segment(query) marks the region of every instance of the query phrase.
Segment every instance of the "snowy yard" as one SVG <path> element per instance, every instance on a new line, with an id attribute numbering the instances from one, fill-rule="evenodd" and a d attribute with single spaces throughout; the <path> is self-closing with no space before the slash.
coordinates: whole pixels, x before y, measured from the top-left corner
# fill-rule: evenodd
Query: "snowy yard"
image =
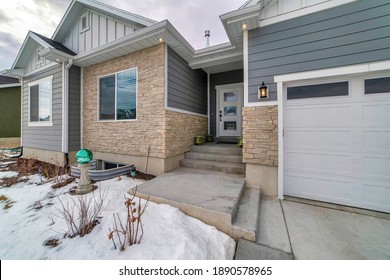
<path id="1" fill-rule="evenodd" d="M 112 240 L 108 239 L 109 229 L 114 226 L 113 214 L 117 213 L 124 217 L 127 211 L 124 205 L 124 195 L 130 197 L 128 191 L 145 181 L 130 178 L 124 176 L 97 183 L 98 189 L 86 196 L 99 196 L 99 192 L 106 194 L 100 220 L 91 233 L 83 237 L 77 236 L 73 238 L 65 237 L 68 228 L 64 220 L 58 217 L 61 204 L 60 200 L 65 204 L 76 198 L 68 192 L 76 186 L 76 181 L 60 189 L 52 189 L 53 181 L 46 180 L 43 184 L 38 174 L 28 176 L 24 182 L 17 183 L 9 187 L 2 186 L 3 180 L 7 177 L 12 177 L 19 174 L 12 171 L 0 171 L 0 239 L 2 244 L 0 248 L 0 259 L 107 259 L 118 260 L 122 259 L 151 260 L 179 259 L 184 260 L 193 259 L 233 259 L 235 243 L 230 237 L 214 228 L 184 214 L 177 209 L 168 205 L 160 205 L 149 202 L 142 219 L 145 233 L 140 244 L 126 247 L 125 251 L 115 250 Z M 58 239 L 59 246 L 54 247 L 44 245 L 47 240 Z M 7 162 L 0 162 L 0 169 L 4 169 Z M 119 245 L 114 234 L 114 241 Z"/>

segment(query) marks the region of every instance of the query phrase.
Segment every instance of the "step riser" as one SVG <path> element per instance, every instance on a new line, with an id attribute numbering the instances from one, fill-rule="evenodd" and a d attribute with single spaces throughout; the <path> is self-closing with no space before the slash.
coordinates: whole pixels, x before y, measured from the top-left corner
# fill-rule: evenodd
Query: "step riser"
<path id="1" fill-rule="evenodd" d="M 232 147 L 232 148 L 213 146 L 208 146 L 202 145 L 204 146 L 191 146 L 190 151 L 193 152 L 212 154 L 235 155 L 242 155 L 242 149 L 240 148 Z"/>
<path id="2" fill-rule="evenodd" d="M 211 170 L 229 173 L 236 174 L 245 174 L 245 165 L 239 166 L 241 167 L 225 166 L 221 166 L 216 162 L 202 163 L 196 162 L 189 160 L 185 161 L 180 161 L 180 166 L 182 167 L 193 168 L 198 169 Z"/>
<path id="3" fill-rule="evenodd" d="M 187 159 L 206 160 L 220 162 L 243 163 L 242 162 L 242 156 L 240 155 L 229 155 L 213 154 L 209 154 L 193 152 L 189 152 L 185 154 L 185 158 Z"/>

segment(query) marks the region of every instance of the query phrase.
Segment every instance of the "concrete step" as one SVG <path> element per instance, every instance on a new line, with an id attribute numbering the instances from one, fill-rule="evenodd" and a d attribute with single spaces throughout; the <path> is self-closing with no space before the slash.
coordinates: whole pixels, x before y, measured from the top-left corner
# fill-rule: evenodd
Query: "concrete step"
<path id="1" fill-rule="evenodd" d="M 245 164 L 240 163 L 222 162 L 204 160 L 190 159 L 184 159 L 180 161 L 180 166 L 182 167 L 207 170 L 216 171 L 217 171 L 234 174 L 245 174 Z"/>
<path id="2" fill-rule="evenodd" d="M 153 202 L 163 204 L 168 204 L 179 209 L 184 213 L 190 216 L 198 219 L 209 225 L 214 226 L 219 230 L 227 234 L 231 233 L 232 224 L 237 214 L 237 210 L 241 195 L 245 188 L 245 179 L 243 175 L 222 173 L 213 171 L 184 168 L 179 167 L 142 184 L 138 186 L 136 195 L 141 198 L 148 199 Z"/>
<path id="3" fill-rule="evenodd" d="M 259 188 L 245 188 L 243 194 L 240 199 L 238 206 L 237 214 L 234 221 L 231 234 L 236 240 L 241 238 L 252 241 L 256 241 L 258 232 L 258 225 L 260 213 L 260 201 L 261 197 Z"/>
<path id="4" fill-rule="evenodd" d="M 242 155 L 242 149 L 237 146 L 233 144 L 206 144 L 204 145 L 197 146 L 195 145 L 191 146 L 190 150 L 191 152 L 206 153 L 220 154 L 231 155 Z"/>
<path id="5" fill-rule="evenodd" d="M 185 154 L 185 158 L 187 159 L 206 160 L 210 161 L 227 162 L 238 163 L 242 163 L 242 156 L 240 155 L 229 155 L 223 154 L 209 153 L 193 152 L 189 152 Z"/>

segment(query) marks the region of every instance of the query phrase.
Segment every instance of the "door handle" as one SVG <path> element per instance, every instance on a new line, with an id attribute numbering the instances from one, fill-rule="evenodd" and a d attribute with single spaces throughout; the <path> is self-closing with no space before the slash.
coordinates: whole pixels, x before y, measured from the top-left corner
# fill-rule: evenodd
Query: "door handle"
<path id="1" fill-rule="evenodd" d="M 220 121 L 222 121 L 222 111 L 219 112 Z"/>

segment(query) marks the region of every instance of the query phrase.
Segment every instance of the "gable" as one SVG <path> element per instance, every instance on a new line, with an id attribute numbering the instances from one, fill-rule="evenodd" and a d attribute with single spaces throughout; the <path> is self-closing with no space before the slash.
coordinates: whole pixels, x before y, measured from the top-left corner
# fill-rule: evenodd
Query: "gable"
<path id="1" fill-rule="evenodd" d="M 63 42 L 62 44 L 76 53 L 79 54 L 101 46 L 133 33 L 138 29 L 142 28 L 141 26 L 129 21 L 125 21 L 95 10 L 85 8 L 80 13 Z M 83 30 L 83 20 L 86 25 Z"/>

